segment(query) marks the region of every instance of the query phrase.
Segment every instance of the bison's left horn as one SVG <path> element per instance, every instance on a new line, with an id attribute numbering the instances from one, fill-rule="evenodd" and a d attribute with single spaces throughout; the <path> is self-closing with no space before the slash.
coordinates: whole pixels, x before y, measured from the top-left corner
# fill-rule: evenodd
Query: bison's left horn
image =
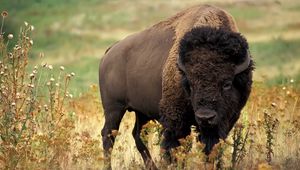
<path id="1" fill-rule="evenodd" d="M 250 63 L 251 59 L 250 58 L 250 54 L 248 50 L 247 55 L 245 61 L 241 64 L 236 67 L 235 71 L 235 75 L 240 73 L 247 69 Z"/>
<path id="2" fill-rule="evenodd" d="M 181 60 L 181 58 L 180 60 L 178 55 L 177 60 L 177 66 L 181 71 L 186 72 L 185 68 Z"/>

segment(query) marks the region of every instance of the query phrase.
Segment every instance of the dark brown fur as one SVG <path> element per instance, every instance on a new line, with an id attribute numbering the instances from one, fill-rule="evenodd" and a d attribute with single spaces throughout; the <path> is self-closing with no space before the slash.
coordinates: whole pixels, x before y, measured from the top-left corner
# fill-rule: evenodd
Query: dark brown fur
<path id="1" fill-rule="evenodd" d="M 133 134 L 137 147 L 147 167 L 156 168 L 148 150 L 139 137 L 141 128 L 148 120 L 157 119 L 162 123 L 164 130 L 164 139 L 161 147 L 167 151 L 179 145 L 178 139 L 184 137 L 190 133 L 190 126 L 195 125 L 200 133 L 199 140 L 206 144 L 205 152 L 209 153 L 213 145 L 218 142 L 220 137 L 224 139 L 238 118 L 241 110 L 245 104 L 250 92 L 252 80 L 252 61 L 249 67 L 238 75 L 234 75 L 235 67 L 245 60 L 248 48 L 246 40 L 237 33 L 237 28 L 234 21 L 230 15 L 221 9 L 210 6 L 196 6 L 186 10 L 139 33 L 130 36 L 112 46 L 101 60 L 99 81 L 102 101 L 105 113 L 105 124 L 102 130 L 103 144 L 106 156 L 110 156 L 110 150 L 113 146 L 114 138 L 111 130 L 118 130 L 120 122 L 126 110 L 136 111 L 136 121 Z M 217 115 L 209 125 L 198 118 L 213 113 Z M 233 84 L 231 89 L 225 92 L 221 90 L 228 82 Z"/>
<path id="2" fill-rule="evenodd" d="M 214 145 L 221 139 L 225 139 L 234 124 L 239 117 L 241 110 L 245 104 L 250 92 L 252 81 L 252 77 L 253 63 L 251 63 L 247 69 L 238 75 L 234 74 L 235 66 L 241 64 L 246 58 L 248 49 L 248 45 L 245 39 L 239 34 L 222 29 L 218 29 L 209 27 L 199 27 L 192 30 L 185 35 L 181 41 L 179 49 L 179 62 L 183 65 L 180 67 L 181 73 L 181 84 L 186 93 L 178 99 L 172 102 L 172 107 L 167 103 L 161 103 L 161 122 L 166 129 L 165 136 L 168 139 L 163 141 L 163 147 L 167 149 L 180 145 L 176 139 L 187 136 L 190 132 L 190 126 L 195 124 L 200 133 L 199 140 L 206 144 L 205 151 L 208 154 Z M 213 126 L 204 126 L 197 119 L 197 112 L 204 111 L 212 111 L 217 113 L 216 117 L 212 122 Z M 232 88 L 225 90 L 222 89 L 227 82 L 232 83 Z M 174 102 L 178 103 L 173 106 Z"/>

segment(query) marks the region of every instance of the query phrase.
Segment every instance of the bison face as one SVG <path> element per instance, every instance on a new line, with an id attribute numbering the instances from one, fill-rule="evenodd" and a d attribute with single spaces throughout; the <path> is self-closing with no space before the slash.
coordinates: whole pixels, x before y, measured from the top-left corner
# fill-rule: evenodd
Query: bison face
<path id="1" fill-rule="evenodd" d="M 181 41 L 179 50 L 178 67 L 182 76 L 182 85 L 192 106 L 198 129 L 200 133 L 199 139 L 206 144 L 205 152 L 209 153 L 214 145 L 218 142 L 220 138 L 225 139 L 239 116 L 241 110 L 245 104 L 250 92 L 252 81 L 252 74 L 253 66 L 248 49 L 248 45 L 246 41 L 240 34 L 231 32 L 221 29 L 217 29 L 209 27 L 196 28 L 187 33 Z"/>

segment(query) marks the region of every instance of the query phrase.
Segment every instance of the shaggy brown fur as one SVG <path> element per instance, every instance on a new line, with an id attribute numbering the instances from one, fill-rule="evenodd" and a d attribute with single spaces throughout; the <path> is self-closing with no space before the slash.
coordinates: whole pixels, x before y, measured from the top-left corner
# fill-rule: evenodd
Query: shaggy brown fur
<path id="1" fill-rule="evenodd" d="M 181 76 L 180 72 L 176 66 L 177 61 L 179 53 L 179 44 L 184 35 L 192 29 L 197 27 L 201 27 L 206 26 L 214 28 L 222 28 L 222 29 L 234 32 L 238 32 L 238 29 L 231 15 L 219 8 L 214 7 L 204 5 L 206 6 L 198 6 L 192 7 L 181 12 L 166 21 L 160 23 L 154 26 L 163 29 L 167 27 L 172 27 L 176 31 L 174 43 L 171 49 L 163 70 L 163 76 L 162 81 L 163 85 L 162 90 L 162 98 L 160 102 L 160 109 L 162 114 L 170 118 L 169 122 L 170 126 L 169 130 L 173 131 L 175 128 L 178 133 L 179 134 L 175 134 L 167 131 L 165 136 L 169 136 L 172 140 L 184 137 L 185 136 L 190 133 L 189 129 L 182 129 L 191 123 L 190 120 L 186 120 L 185 114 L 188 103 L 185 98 L 184 90 L 181 87 Z M 165 144 L 171 146 L 164 146 L 166 149 L 171 148 L 176 146 L 179 144 L 177 142 L 173 143 Z"/>
<path id="2" fill-rule="evenodd" d="M 163 147 L 167 150 L 179 145 L 177 139 L 185 136 L 190 133 L 190 125 L 196 124 L 200 133 L 199 140 L 206 144 L 205 151 L 208 155 L 214 144 L 218 142 L 220 138 L 225 139 L 233 125 L 240 115 L 240 111 L 245 104 L 250 92 L 252 80 L 253 63 L 252 62 L 242 74 L 235 75 L 234 70 L 236 65 L 240 65 L 248 55 L 248 45 L 245 39 L 237 33 L 220 28 L 215 28 L 203 26 L 194 28 L 182 38 L 179 48 L 179 61 L 180 65 L 179 70 L 180 78 L 176 95 L 180 94 L 179 98 L 166 99 L 164 104 L 164 97 L 161 101 L 161 122 L 166 129 Z M 197 115 L 212 112 L 216 115 L 211 124 L 215 126 L 208 127 L 201 122 L 197 121 Z M 230 86 L 223 89 L 223 86 L 228 86 L 228 82 Z M 178 93 L 178 91 L 183 91 L 187 92 Z"/>
<path id="3" fill-rule="evenodd" d="M 235 75 L 236 67 L 244 62 L 247 55 L 248 46 L 246 40 L 240 35 L 233 19 L 228 13 L 216 7 L 206 5 L 204 6 L 195 6 L 185 10 L 172 17 L 153 26 L 139 33 L 134 34 L 115 44 L 107 50 L 100 64 L 99 82 L 102 101 L 105 113 L 105 124 L 102 130 L 103 144 L 106 156 L 110 157 L 110 150 L 113 146 L 115 137 L 111 134 L 113 130 L 117 130 L 125 110 L 136 111 L 136 121 L 133 133 L 137 148 L 141 154 L 147 168 L 156 168 L 148 150 L 139 137 L 142 126 L 149 120 L 158 119 L 164 128 L 164 139 L 161 146 L 168 152 L 171 148 L 178 146 L 178 139 L 190 134 L 190 125 L 196 125 L 201 134 L 198 139 L 206 144 L 205 152 L 209 153 L 214 144 L 218 142 L 220 138 L 225 138 L 237 119 L 249 95 L 252 81 L 252 62 L 239 74 Z M 212 120 L 204 121 L 205 117 Z"/>

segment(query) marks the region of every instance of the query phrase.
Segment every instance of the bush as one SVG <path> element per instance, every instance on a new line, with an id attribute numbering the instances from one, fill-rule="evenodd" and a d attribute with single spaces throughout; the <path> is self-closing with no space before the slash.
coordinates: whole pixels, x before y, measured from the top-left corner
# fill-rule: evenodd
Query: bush
<path id="1" fill-rule="evenodd" d="M 2 23 L 0 35 L 0 129 L 0 168 L 11 169 L 26 167 L 33 169 L 57 168 L 64 166 L 62 160 L 68 160 L 74 127 L 74 121 L 71 116 L 65 108 L 65 103 L 72 95 L 67 91 L 69 83 L 75 73 L 64 73 L 64 67 L 60 67 L 59 75 L 53 75 L 53 66 L 47 64 L 34 66 L 32 71 L 28 73 L 28 57 L 34 41 L 29 37 L 34 28 L 26 22 L 20 31 L 17 42 L 12 49 L 8 48 L 10 41 L 15 38 L 13 34 L 6 34 L 2 31 L 4 20 L 8 14 L 5 10 L 2 14 Z"/>

